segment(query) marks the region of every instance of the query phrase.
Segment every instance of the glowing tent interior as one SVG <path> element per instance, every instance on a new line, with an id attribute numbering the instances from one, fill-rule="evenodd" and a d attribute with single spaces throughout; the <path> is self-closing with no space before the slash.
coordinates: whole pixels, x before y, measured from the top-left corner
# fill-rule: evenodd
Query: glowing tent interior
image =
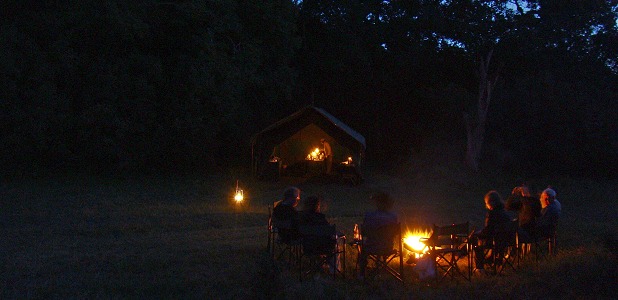
<path id="1" fill-rule="evenodd" d="M 366 146 L 365 138 L 360 134 L 323 109 L 313 106 L 306 106 L 298 111 L 274 123 L 253 136 L 251 140 L 252 152 L 252 170 L 254 175 L 261 179 L 271 179 L 280 175 L 285 176 L 310 176 L 316 173 L 310 165 L 323 162 L 312 161 L 309 157 L 314 150 L 322 147 L 320 141 L 323 137 L 330 144 L 333 152 L 333 170 L 343 162 L 347 162 L 348 166 L 352 166 L 359 176 Z"/>

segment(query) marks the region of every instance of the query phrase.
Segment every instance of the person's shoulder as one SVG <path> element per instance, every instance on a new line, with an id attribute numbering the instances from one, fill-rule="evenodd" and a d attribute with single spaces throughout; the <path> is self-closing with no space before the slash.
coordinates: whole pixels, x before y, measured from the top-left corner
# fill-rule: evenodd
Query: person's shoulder
<path id="1" fill-rule="evenodd" d="M 502 222 L 505 220 L 511 219 L 510 218 L 508 212 L 504 209 L 493 209 L 495 210 L 490 210 L 490 219 L 492 219 L 496 222 Z"/>
<path id="2" fill-rule="evenodd" d="M 513 219 L 513 218 L 517 216 L 512 212 L 507 211 L 503 209 L 502 211 L 501 209 L 500 215 L 501 221 L 508 221 Z"/>
<path id="3" fill-rule="evenodd" d="M 375 211 L 366 212 L 365 216 L 386 217 L 395 216 L 397 215 L 395 213 L 390 211 L 374 210 Z"/>
<path id="4" fill-rule="evenodd" d="M 557 204 L 555 201 L 548 206 L 548 207 L 550 211 L 555 212 L 560 212 L 561 210 L 561 206 L 558 202 Z"/>
<path id="5" fill-rule="evenodd" d="M 274 209 L 273 213 L 291 215 L 289 214 L 294 214 L 294 215 L 298 214 L 298 212 L 294 207 L 287 205 L 282 204 L 284 205 L 279 205 Z"/>
<path id="6" fill-rule="evenodd" d="M 558 215 L 560 212 L 556 206 L 549 205 L 540 211 L 543 216 L 550 217 L 548 216 Z"/>
<path id="7" fill-rule="evenodd" d="M 313 215 L 308 211 L 299 211 L 297 215 L 298 215 L 298 219 L 300 224 L 304 225 L 308 225 L 312 223 L 313 217 Z"/>
<path id="8" fill-rule="evenodd" d="M 394 212 L 387 212 L 390 217 L 394 222 L 398 222 L 398 215 Z"/>
<path id="9" fill-rule="evenodd" d="M 328 225 L 329 223 L 327 219 L 325 214 L 321 213 L 318 213 L 317 216 L 320 224 L 324 225 Z"/>
<path id="10" fill-rule="evenodd" d="M 387 224 L 394 223 L 398 223 L 398 217 L 396 213 L 384 211 L 380 211 L 373 215 L 372 218 L 382 225 Z"/>
<path id="11" fill-rule="evenodd" d="M 376 216 L 378 212 L 379 211 L 368 211 L 366 212 L 365 213 L 364 218 L 372 218 Z"/>

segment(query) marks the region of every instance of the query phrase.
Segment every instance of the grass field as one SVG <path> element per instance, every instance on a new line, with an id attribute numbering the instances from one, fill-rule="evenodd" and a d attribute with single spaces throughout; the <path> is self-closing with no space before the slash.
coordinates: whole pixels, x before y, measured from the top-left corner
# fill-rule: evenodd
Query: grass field
<path id="1" fill-rule="evenodd" d="M 494 188 L 506 197 L 516 179 L 489 174 L 467 174 L 461 171 L 455 173 L 437 168 L 429 172 L 396 176 L 377 173 L 368 174 L 365 183 L 355 187 L 340 184 L 284 179 L 278 182 L 258 182 L 241 176 L 241 184 L 248 199 L 243 207 L 234 207 L 230 198 L 237 178 L 231 174 L 207 177 L 194 176 L 123 178 L 109 179 L 69 176 L 3 182 L 1 186 L 0 298 L 116 298 L 299 299 L 329 298 L 335 299 L 494 298 L 523 299 L 551 298 L 618 299 L 618 270 L 616 257 L 618 234 L 618 185 L 615 179 L 534 178 L 529 180 L 536 192 L 549 184 L 556 187 L 563 211 L 559 232 L 558 256 L 542 262 L 539 269 L 526 264 L 516 273 L 511 272 L 503 276 L 476 278 L 470 283 L 457 281 L 428 286 L 419 282 L 407 265 L 408 279 L 404 288 L 389 278 L 380 278 L 366 286 L 353 278 L 354 252 L 348 251 L 348 279 L 335 281 L 323 279 L 300 282 L 288 271 L 272 263 L 265 254 L 267 205 L 278 199 L 287 185 L 296 184 L 303 190 L 303 196 L 320 192 L 327 197 L 323 213 L 342 231 L 350 233 L 355 223 L 360 223 L 365 211 L 373 209 L 368 197 L 376 189 L 389 191 L 397 201 L 395 209 L 403 223 L 410 229 L 428 229 L 431 225 L 467 221 L 481 227 L 484 216 L 483 194 Z"/>

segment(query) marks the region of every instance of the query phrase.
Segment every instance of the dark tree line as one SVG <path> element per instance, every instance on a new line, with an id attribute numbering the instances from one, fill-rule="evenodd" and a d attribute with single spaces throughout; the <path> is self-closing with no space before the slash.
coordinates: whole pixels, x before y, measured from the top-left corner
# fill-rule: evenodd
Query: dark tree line
<path id="1" fill-rule="evenodd" d="M 368 156 L 376 163 L 406 159 L 433 143 L 445 147 L 461 147 L 462 159 L 466 140 L 464 113 L 475 114 L 479 88 L 479 64 L 489 52 L 493 53 L 490 73 L 498 75 L 487 117 L 481 166 L 531 172 L 547 169 L 568 172 L 616 171 L 618 149 L 618 49 L 617 0 L 579 1 L 572 0 L 552 1 L 537 0 L 397 1 L 359 0 L 259 1 L 237 0 L 222 1 L 4 1 L 0 13 L 0 162 L 5 170 L 86 169 L 93 171 L 132 171 L 198 169 L 209 170 L 248 163 L 250 137 L 264 127 L 311 102 L 333 113 L 368 138 Z"/>

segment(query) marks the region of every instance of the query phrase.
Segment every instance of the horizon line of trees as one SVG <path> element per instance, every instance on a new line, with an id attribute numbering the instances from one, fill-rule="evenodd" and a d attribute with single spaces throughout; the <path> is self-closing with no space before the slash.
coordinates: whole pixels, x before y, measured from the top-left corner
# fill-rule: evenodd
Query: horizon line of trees
<path id="1" fill-rule="evenodd" d="M 575 1 L 518 0 L 412 1 L 347 0 L 263 1 L 236 0 L 220 1 L 31 1 L 4 1 L 0 17 L 0 162 L 6 170 L 17 172 L 45 169 L 58 170 L 85 169 L 94 172 L 185 170 L 221 170 L 250 161 L 250 137 L 272 123 L 311 103 L 325 109 L 367 137 L 367 157 L 373 164 L 385 164 L 452 147 L 460 148 L 462 162 L 466 148 L 465 114 L 476 118 L 480 84 L 479 64 L 492 52 L 488 74 L 495 78 L 488 107 L 479 167 L 533 174 L 543 171 L 573 174 L 596 174 L 615 175 L 618 162 L 618 0 Z"/>

